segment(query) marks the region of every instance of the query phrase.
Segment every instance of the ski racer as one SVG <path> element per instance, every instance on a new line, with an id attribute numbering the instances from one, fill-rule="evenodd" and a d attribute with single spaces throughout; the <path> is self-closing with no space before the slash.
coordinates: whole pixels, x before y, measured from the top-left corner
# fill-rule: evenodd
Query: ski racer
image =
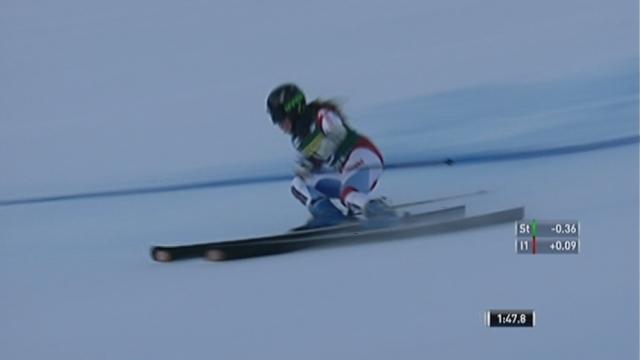
<path id="1" fill-rule="evenodd" d="M 282 131 L 291 136 L 291 141 L 298 154 L 294 178 L 291 184 L 291 192 L 311 212 L 311 218 L 303 228 L 313 228 L 340 224 L 348 219 L 354 214 L 360 214 L 369 219 L 391 218 L 396 217 L 395 211 L 381 198 L 375 198 L 370 196 L 383 172 L 384 161 L 380 151 L 368 138 L 358 133 L 348 125 L 340 108 L 335 102 L 318 100 L 308 103 L 302 90 L 294 84 L 288 83 L 274 88 L 267 98 L 267 110 L 274 124 L 278 125 Z M 337 199 L 347 210 L 347 215 L 330 200 Z"/>

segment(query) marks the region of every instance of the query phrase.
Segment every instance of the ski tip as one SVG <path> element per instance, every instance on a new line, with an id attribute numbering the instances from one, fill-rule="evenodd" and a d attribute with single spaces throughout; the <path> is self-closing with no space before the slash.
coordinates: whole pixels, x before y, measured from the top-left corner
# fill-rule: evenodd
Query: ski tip
<path id="1" fill-rule="evenodd" d="M 151 256 L 155 261 L 162 262 L 168 262 L 172 261 L 172 257 L 170 252 L 161 248 L 155 247 L 154 246 L 151 250 Z"/>
<path id="2" fill-rule="evenodd" d="M 217 249 L 210 249 L 205 252 L 205 258 L 211 261 L 222 261 L 226 259 L 226 255 L 225 255 L 224 251 Z"/>

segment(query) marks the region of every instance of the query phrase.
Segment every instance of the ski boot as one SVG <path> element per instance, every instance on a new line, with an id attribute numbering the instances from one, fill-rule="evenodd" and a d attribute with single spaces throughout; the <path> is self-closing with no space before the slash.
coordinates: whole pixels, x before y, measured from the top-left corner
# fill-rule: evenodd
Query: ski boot
<path id="1" fill-rule="evenodd" d="M 364 209 L 364 213 L 365 217 L 369 219 L 384 218 L 395 218 L 399 217 L 398 213 L 392 207 L 385 198 L 376 198 L 368 201 L 365 205 Z"/>
<path id="2" fill-rule="evenodd" d="M 337 208 L 328 198 L 321 198 L 311 203 L 309 207 L 312 216 L 307 222 L 307 223 L 295 229 L 296 231 L 313 229 L 338 225 L 349 220 L 349 217 L 345 216 L 342 211 Z"/>
<path id="3" fill-rule="evenodd" d="M 363 213 L 369 223 L 375 226 L 387 226 L 396 224 L 400 221 L 401 217 L 396 210 L 394 210 L 385 198 L 376 198 L 368 201 L 365 205 Z"/>

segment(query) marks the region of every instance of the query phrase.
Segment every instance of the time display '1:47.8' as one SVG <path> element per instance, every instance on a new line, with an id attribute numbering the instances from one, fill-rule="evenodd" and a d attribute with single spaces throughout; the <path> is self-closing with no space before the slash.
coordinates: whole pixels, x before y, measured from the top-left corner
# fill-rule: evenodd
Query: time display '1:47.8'
<path id="1" fill-rule="evenodd" d="M 535 326 L 535 310 L 488 310 L 485 314 L 485 322 L 488 327 L 531 327 Z"/>

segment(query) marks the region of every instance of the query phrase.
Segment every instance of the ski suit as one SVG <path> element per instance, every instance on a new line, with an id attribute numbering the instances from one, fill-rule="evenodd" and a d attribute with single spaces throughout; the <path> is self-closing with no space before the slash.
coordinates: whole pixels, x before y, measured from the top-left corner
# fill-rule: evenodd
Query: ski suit
<path id="1" fill-rule="evenodd" d="M 369 199 L 369 194 L 375 188 L 382 173 L 384 162 L 380 151 L 368 138 L 351 129 L 338 112 L 326 107 L 311 105 L 308 110 L 307 119 L 300 124 L 305 128 L 292 137 L 293 144 L 299 154 L 299 169 L 291 184 L 291 190 L 294 196 L 308 208 L 316 201 L 323 198 L 338 199 L 350 210 L 361 211 Z"/>

